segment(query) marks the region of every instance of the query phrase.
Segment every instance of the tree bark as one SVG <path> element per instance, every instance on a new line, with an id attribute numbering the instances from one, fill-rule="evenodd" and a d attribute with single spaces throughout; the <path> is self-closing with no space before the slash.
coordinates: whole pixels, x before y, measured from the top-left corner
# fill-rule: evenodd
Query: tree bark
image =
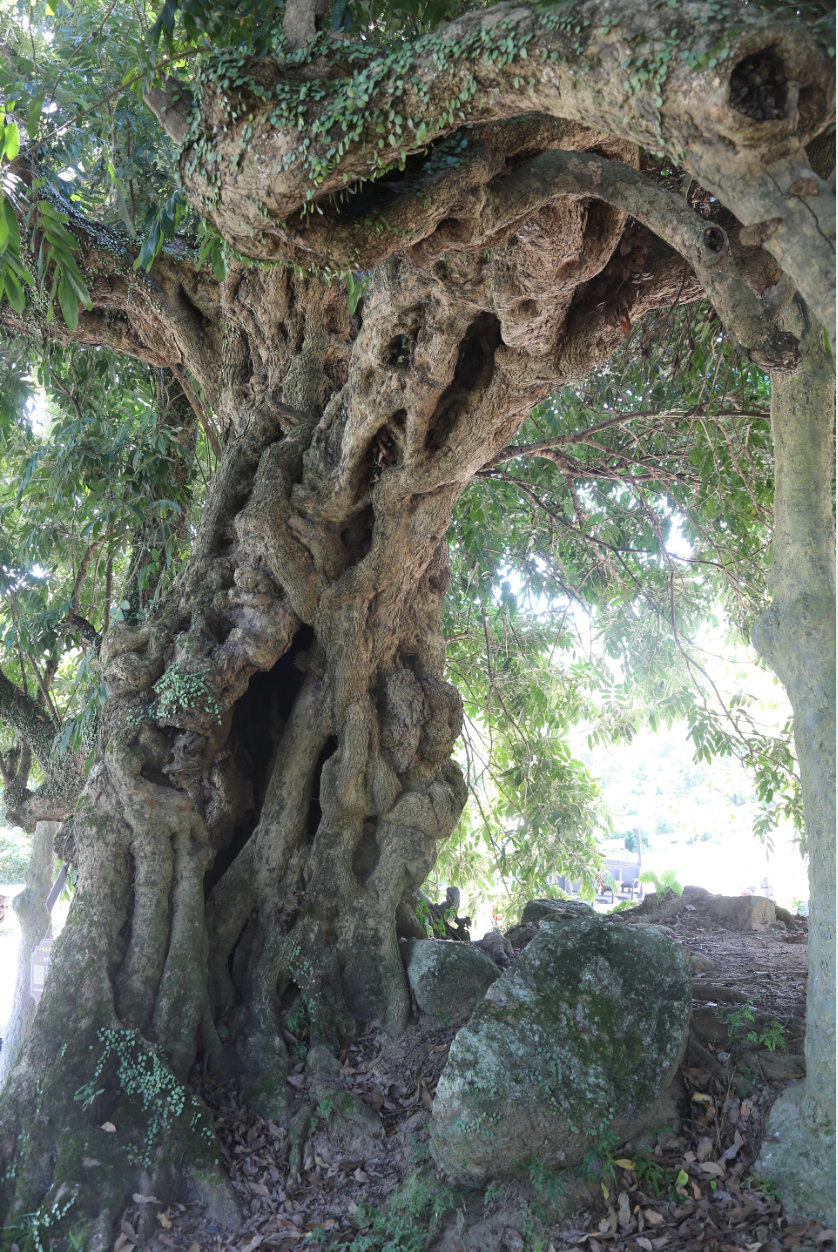
<path id="1" fill-rule="evenodd" d="M 790 1089 L 777 1100 L 766 1127 L 778 1140 L 765 1144 L 758 1170 L 776 1182 L 788 1216 L 819 1217 L 825 1224 L 835 1226 L 835 943 L 836 852 L 835 767 L 835 555 L 833 509 L 835 378 L 834 358 L 824 345 L 824 332 L 798 296 L 785 317 L 785 323 L 801 340 L 803 356 L 800 370 L 791 377 L 772 376 L 771 416 L 775 459 L 774 527 L 771 606 L 754 625 L 753 642 L 786 686 L 793 709 L 795 744 L 801 771 L 810 884 L 806 1053 L 807 1075 L 802 1089 Z"/>
<path id="2" fill-rule="evenodd" d="M 638 142 L 654 146 L 663 124 L 667 143 L 709 174 L 728 152 L 719 182 L 767 182 L 762 163 L 795 161 L 802 142 L 822 128 L 830 69 L 804 32 L 746 13 L 732 31 L 692 2 L 678 8 L 685 41 L 699 58 L 729 35 L 734 63 L 777 43 L 792 104 L 772 129 L 729 105 L 732 69 L 723 82 L 673 63 L 660 108 L 655 75 L 627 94 L 620 58 L 656 57 L 663 10 L 628 10 L 616 36 L 596 0 L 585 1 L 578 35 L 521 7 L 476 12 L 403 53 L 414 65 L 403 81 L 381 62 L 366 104 L 352 107 L 374 130 L 328 137 L 329 105 L 359 86 L 364 69 L 321 58 L 323 35 L 290 66 L 249 65 L 260 89 L 246 105 L 210 73 L 196 110 L 180 89 L 151 99 L 168 131 L 184 143 L 182 169 L 187 193 L 240 251 L 259 260 L 293 259 L 293 267 L 232 265 L 223 283 L 164 249 L 147 276 L 135 273 L 124 241 L 68 212 L 83 266 L 97 275 L 74 337 L 189 372 L 212 408 L 222 453 L 187 567 L 171 595 L 134 621 L 110 623 L 99 654 L 107 695 L 95 759 L 63 842 L 78 869 L 78 888 L 32 1028 L 0 1100 L 0 1217 L 36 1212 L 40 1230 L 81 1229 L 90 1247 L 106 1243 L 126 1197 L 137 1190 L 164 1201 L 188 1183 L 224 1221 L 236 1215 L 217 1162 L 209 1113 L 182 1090 L 197 1055 L 219 1075 L 238 1074 L 250 1104 L 265 1115 L 285 1117 L 288 1059 L 281 1031 L 291 1010 L 307 1015 L 312 1041 L 334 1047 L 366 1021 L 400 1032 L 409 1007 L 397 936 L 415 929 L 410 902 L 458 820 L 466 790 L 450 754 L 462 720 L 459 696 L 445 680 L 441 610 L 448 579 L 446 534 L 455 503 L 471 479 L 505 450 L 526 417 L 556 386 L 585 376 L 623 341 L 614 303 L 638 320 L 650 309 L 698 298 L 706 282 L 732 332 L 756 358 L 786 370 L 796 363 L 797 341 L 758 326 L 773 316 L 780 268 L 755 245 L 691 217 L 639 174 Z M 395 108 L 393 90 L 417 94 L 428 122 L 404 181 L 394 168 L 364 189 L 370 211 L 342 213 L 332 195 L 406 154 L 377 147 L 377 115 Z M 340 282 L 305 276 L 305 265 L 346 259 L 372 269 L 361 317 L 350 317 Z M 632 211 L 650 227 L 634 281 L 620 252 Z M 293 102 L 313 77 L 321 114 L 289 126 L 274 102 Z M 831 299 L 821 272 L 826 233 L 797 266 L 822 305 Z M 474 119 L 453 166 L 425 147 Z M 327 156 L 333 138 L 338 158 L 315 180 L 297 153 Z M 65 336 L 59 318 L 48 324 L 27 313 L 24 330 Z M 221 184 L 207 184 L 200 157 L 210 145 Z M 782 230 L 802 212 L 794 197 L 782 208 Z M 510 59 L 493 55 L 499 32 L 513 43 Z M 323 213 L 299 214 L 311 193 Z"/>
<path id="3" fill-rule="evenodd" d="M 32 852 L 26 873 L 24 890 L 15 897 L 13 904 L 21 925 L 21 937 L 18 955 L 18 969 L 12 1010 L 3 1038 L 0 1054 L 0 1091 L 14 1065 L 34 1014 L 36 1005 L 30 993 L 30 958 L 37 945 L 49 934 L 52 919 L 46 907 L 46 901 L 53 883 L 55 862 L 54 839 L 59 827 L 57 822 L 39 821 L 36 825 L 32 843 Z"/>

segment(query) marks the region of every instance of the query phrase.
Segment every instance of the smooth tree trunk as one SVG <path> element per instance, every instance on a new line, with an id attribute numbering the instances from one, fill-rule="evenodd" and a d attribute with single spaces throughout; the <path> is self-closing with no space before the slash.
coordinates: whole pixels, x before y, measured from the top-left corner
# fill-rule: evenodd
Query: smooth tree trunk
<path id="1" fill-rule="evenodd" d="M 35 1012 L 36 1004 L 30 993 L 30 958 L 36 947 L 48 936 L 51 926 L 51 916 L 46 906 L 49 893 L 53 884 L 55 863 L 54 840 L 59 828 L 59 822 L 41 821 L 35 825 L 30 859 L 25 876 L 25 888 L 14 899 L 13 906 L 20 923 L 21 935 L 18 953 L 18 968 L 12 1009 L 5 1031 L 0 1052 L 0 1090 L 13 1067 Z"/>
<path id="2" fill-rule="evenodd" d="M 755 625 L 752 640 L 786 687 L 793 709 L 795 743 L 801 774 L 809 865 L 809 953 L 805 1083 L 784 1092 L 773 1106 L 765 1131 L 768 1135 L 756 1170 L 776 1184 L 788 1217 L 815 1218 L 834 1228 L 836 1168 L 835 1152 L 836 836 L 835 786 L 836 710 L 835 532 L 833 519 L 835 366 L 821 327 L 798 297 L 785 316 L 785 323 L 802 341 L 802 365 L 791 377 L 772 376 L 771 422 L 774 442 L 775 474 L 772 604 Z"/>

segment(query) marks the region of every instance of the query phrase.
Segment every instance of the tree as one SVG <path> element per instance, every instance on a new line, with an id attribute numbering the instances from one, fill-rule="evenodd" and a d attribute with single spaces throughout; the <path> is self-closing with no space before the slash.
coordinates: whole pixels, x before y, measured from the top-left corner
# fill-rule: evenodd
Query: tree
<path id="1" fill-rule="evenodd" d="M 772 426 L 775 450 L 775 519 L 772 603 L 756 622 L 753 641 L 786 686 L 793 709 L 795 742 L 800 765 L 810 857 L 810 916 L 816 919 L 810 934 L 806 1042 L 807 1079 L 804 1088 L 790 1091 L 772 1110 L 768 1129 L 779 1138 L 778 1148 L 763 1150 L 763 1172 L 777 1180 L 789 1208 L 834 1219 L 835 1093 L 835 563 L 833 496 L 834 466 L 835 365 L 822 331 L 803 302 L 797 299 L 784 317 L 800 338 L 803 351 L 802 367 L 790 378 L 772 378 Z"/>
<path id="2" fill-rule="evenodd" d="M 300 1002 L 314 1038 L 335 1048 L 362 1021 L 401 1031 L 409 1006 L 397 935 L 417 932 L 411 901 L 461 814 L 466 787 L 449 754 L 461 728 L 461 698 L 443 676 L 442 606 L 449 575 L 446 537 L 454 505 L 477 473 L 502 458 L 525 418 L 555 387 L 582 379 L 620 345 L 626 321 L 706 294 L 744 357 L 783 375 L 799 364 L 799 339 L 775 320 L 797 288 L 823 325 L 834 326 L 832 194 L 804 150 L 832 121 L 830 59 L 803 26 L 737 7 L 611 7 L 595 0 L 542 9 L 500 5 L 466 12 L 434 31 L 429 9 L 396 11 L 379 27 L 336 5 L 332 32 L 309 0 L 287 5 L 281 34 L 271 5 L 226 8 L 168 1 L 156 29 L 162 55 L 131 47 L 124 14 L 73 10 L 84 38 L 38 46 L 34 24 L 10 56 L 6 79 L 40 141 L 19 155 L 10 130 L 2 320 L 23 332 L 89 347 L 104 345 L 156 368 L 170 368 L 221 432 L 221 454 L 186 565 L 164 597 L 109 624 L 99 651 L 107 697 L 87 781 L 63 837 L 78 874 L 76 896 L 33 1027 L 1 1100 L 0 1139 L 6 1221 L 34 1212 L 35 1238 L 72 1220 L 93 1247 L 103 1244 L 131 1191 L 165 1197 L 187 1177 L 217 1214 L 231 1216 L 207 1111 L 181 1087 L 198 1050 L 218 1075 L 237 1069 L 248 1101 L 264 1115 L 283 1115 L 288 1067 L 281 1014 Z M 723 209 L 708 222 L 660 177 L 668 159 L 713 194 Z M 138 209 L 120 188 L 149 160 L 147 237 L 137 258 Z M 128 109 L 123 80 L 137 85 L 174 148 Z M 75 200 L 47 175 L 71 170 Z M 107 197 L 125 227 L 98 222 Z M 24 300 L 24 273 L 46 279 Z M 110 1139 L 95 1128 L 106 1119 L 119 1128 Z M 103 100 L 88 104 L 93 75 Z"/>

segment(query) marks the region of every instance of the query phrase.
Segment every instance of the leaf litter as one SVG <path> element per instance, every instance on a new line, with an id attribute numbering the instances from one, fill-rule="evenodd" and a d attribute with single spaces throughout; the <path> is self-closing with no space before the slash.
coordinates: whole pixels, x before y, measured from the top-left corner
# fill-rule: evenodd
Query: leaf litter
<path id="1" fill-rule="evenodd" d="M 569 1221 L 538 1223 L 537 1239 L 518 1224 L 503 1226 L 496 1252 L 570 1252 L 818 1252 L 831 1252 L 836 1234 L 815 1221 L 788 1222 L 773 1191 L 752 1173 L 769 1108 L 788 1081 L 767 1080 L 751 1044 L 722 1030 L 716 1039 L 708 1037 L 705 999 L 698 979 L 689 1050 L 681 1074 L 690 1109 L 678 1133 L 667 1131 L 642 1153 L 625 1148 L 605 1168 L 602 1179 L 587 1186 L 592 1200 Z M 341 1086 L 359 1096 L 378 1116 L 381 1127 L 362 1156 L 346 1157 L 329 1144 L 328 1128 L 312 1132 L 300 1175 L 290 1173 L 287 1129 L 248 1112 L 235 1082 L 217 1085 L 196 1066 L 191 1083 L 214 1113 L 221 1161 L 236 1192 L 244 1220 L 235 1235 L 222 1230 L 194 1205 L 159 1206 L 155 1235 L 144 1245 L 154 1252 L 254 1252 L 258 1248 L 294 1252 L 311 1246 L 348 1249 L 364 1230 L 365 1214 L 381 1209 L 427 1151 L 428 1129 L 436 1085 L 456 1031 L 449 1026 L 423 1030 L 414 1024 L 398 1041 L 371 1027 L 341 1055 Z M 714 958 L 714 980 L 752 992 L 755 972 L 762 973 L 776 951 L 783 972 L 768 989 L 769 1006 L 786 1025 L 792 1051 L 801 1049 L 800 1011 L 805 1002 L 806 948 L 784 936 L 744 936 L 690 912 L 674 926 L 678 939 Z M 155 1199 L 137 1195 L 125 1211 L 113 1252 L 132 1252 L 140 1209 Z M 309 1090 L 303 1064 L 298 1064 L 289 1087 L 300 1108 Z M 502 1185 L 481 1212 L 503 1211 L 507 1202 Z M 428 1251 L 456 1246 L 435 1236 L 428 1241 Z M 364 1249 L 378 1246 L 364 1239 Z"/>

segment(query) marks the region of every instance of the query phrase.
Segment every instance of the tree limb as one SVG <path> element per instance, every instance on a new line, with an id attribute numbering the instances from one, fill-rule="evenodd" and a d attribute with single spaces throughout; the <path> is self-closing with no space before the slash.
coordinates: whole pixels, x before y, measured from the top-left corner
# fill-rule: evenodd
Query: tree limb
<path id="1" fill-rule="evenodd" d="M 572 0 L 555 13 L 505 3 L 466 14 L 443 29 L 370 59 L 369 52 L 322 37 L 307 62 L 253 63 L 249 72 L 264 98 L 256 100 L 250 83 L 229 90 L 211 70 L 200 75 L 200 95 L 185 135 L 182 112 L 148 98 L 168 134 L 185 142 L 180 164 L 186 190 L 231 243 L 250 256 L 266 260 L 276 253 L 271 230 L 359 181 L 387 177 L 406 158 L 461 127 L 536 112 L 582 124 L 671 156 L 718 196 L 745 226 L 760 227 L 764 242 L 828 327 L 834 322 L 834 192 L 810 169 L 804 147 L 832 121 L 834 76 L 830 61 L 803 27 L 745 7 L 709 14 L 701 0 L 684 0 L 676 8 L 622 5 L 616 19 L 610 0 Z M 759 58 L 769 103 L 750 96 L 748 66 Z M 318 78 L 316 96 L 301 95 L 301 81 Z"/>
<path id="2" fill-rule="evenodd" d="M 667 422 L 693 419 L 696 415 L 696 410 L 684 411 L 658 412 L 654 410 L 641 410 L 628 413 L 622 413 L 579 431 L 571 432 L 538 443 L 526 445 L 511 445 L 494 456 L 486 468 L 520 457 L 539 457 L 545 452 L 570 445 L 587 442 L 590 436 L 604 430 L 642 418 L 653 418 L 658 421 Z M 750 416 L 767 419 L 768 413 L 749 413 L 739 410 L 722 411 L 713 412 L 713 418 Z"/>

